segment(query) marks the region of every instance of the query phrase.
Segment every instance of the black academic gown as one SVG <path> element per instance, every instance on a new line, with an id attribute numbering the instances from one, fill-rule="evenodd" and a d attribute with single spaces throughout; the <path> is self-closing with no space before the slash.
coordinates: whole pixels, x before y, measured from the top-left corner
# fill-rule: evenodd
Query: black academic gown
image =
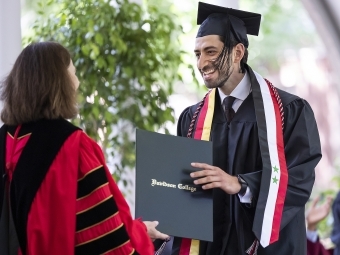
<path id="1" fill-rule="evenodd" d="M 256 119 L 252 93 L 246 98 L 239 108 L 229 126 L 228 125 L 222 108 L 219 93 L 216 93 L 215 108 L 210 139 L 213 143 L 213 164 L 229 174 L 235 176 L 239 174 L 247 183 L 253 195 L 252 204 L 245 204 L 240 202 L 238 195 L 229 195 L 220 189 L 214 189 L 213 193 L 214 229 L 214 242 L 200 242 L 200 255 L 246 255 L 245 251 L 250 247 L 256 237 L 252 230 L 254 223 L 254 217 L 261 183 L 262 167 Z M 304 211 L 304 207 L 310 195 L 315 178 L 314 169 L 321 158 L 321 150 L 317 127 L 313 112 L 309 104 L 304 100 L 294 95 L 278 90 L 284 109 L 284 138 L 287 167 L 289 175 L 287 191 L 281 225 L 279 241 L 264 248 L 259 246 L 258 255 L 306 255 L 306 237 Z M 178 136 L 186 136 L 194 113 L 198 104 L 185 109 L 180 116 L 177 129 Z M 252 84 L 255 78 L 250 75 Z M 178 246 L 178 238 L 175 242 Z"/>

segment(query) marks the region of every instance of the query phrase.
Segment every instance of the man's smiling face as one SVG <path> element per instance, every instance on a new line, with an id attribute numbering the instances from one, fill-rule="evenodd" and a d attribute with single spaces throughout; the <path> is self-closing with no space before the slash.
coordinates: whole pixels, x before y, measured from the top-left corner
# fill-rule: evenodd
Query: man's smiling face
<path id="1" fill-rule="evenodd" d="M 219 65 L 216 61 L 222 51 L 224 44 L 220 39 L 219 35 L 209 35 L 202 37 L 197 37 L 195 44 L 195 53 L 197 61 L 197 66 L 203 78 L 205 85 L 209 88 L 214 88 L 223 86 L 225 84 L 220 84 L 226 82 L 226 78 L 229 76 L 232 71 L 232 69 L 230 73 L 229 71 L 232 63 L 227 56 L 224 60 L 225 63 L 220 63 L 223 65 Z M 218 66 L 222 66 L 219 69 Z"/>

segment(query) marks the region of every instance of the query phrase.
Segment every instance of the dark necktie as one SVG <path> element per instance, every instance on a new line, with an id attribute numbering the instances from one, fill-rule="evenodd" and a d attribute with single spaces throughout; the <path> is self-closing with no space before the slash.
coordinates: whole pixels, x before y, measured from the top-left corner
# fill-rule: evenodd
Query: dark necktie
<path id="1" fill-rule="evenodd" d="M 230 123 L 235 114 L 235 112 L 233 108 L 232 109 L 233 102 L 234 102 L 236 98 L 231 96 L 229 96 L 224 98 L 223 103 L 225 113 L 228 124 Z"/>

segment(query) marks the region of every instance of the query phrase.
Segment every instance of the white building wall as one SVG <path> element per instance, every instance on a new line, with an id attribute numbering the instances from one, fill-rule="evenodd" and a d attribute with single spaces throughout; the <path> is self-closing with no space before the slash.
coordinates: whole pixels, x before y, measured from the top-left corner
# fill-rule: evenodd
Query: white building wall
<path id="1" fill-rule="evenodd" d="M 0 0 L 0 78 L 1 80 L 7 75 L 15 61 L 22 48 L 21 39 L 21 21 L 20 0 Z M 0 112 L 2 107 L 0 102 Z"/>

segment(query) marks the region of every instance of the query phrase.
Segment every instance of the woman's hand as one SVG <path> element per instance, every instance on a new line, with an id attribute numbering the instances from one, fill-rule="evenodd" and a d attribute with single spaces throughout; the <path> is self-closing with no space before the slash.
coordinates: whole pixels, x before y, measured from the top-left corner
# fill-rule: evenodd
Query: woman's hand
<path id="1" fill-rule="evenodd" d="M 157 221 L 143 221 L 147 228 L 147 232 L 149 236 L 152 240 L 153 242 L 156 239 L 160 239 L 164 240 L 169 238 L 169 236 L 160 232 L 156 229 L 156 226 L 160 223 Z"/>

